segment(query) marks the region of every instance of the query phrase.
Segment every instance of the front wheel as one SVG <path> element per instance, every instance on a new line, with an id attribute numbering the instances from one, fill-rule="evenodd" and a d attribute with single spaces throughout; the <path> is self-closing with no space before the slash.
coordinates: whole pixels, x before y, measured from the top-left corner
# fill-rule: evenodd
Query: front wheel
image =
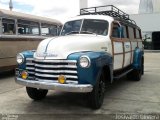
<path id="1" fill-rule="evenodd" d="M 32 99 L 36 100 L 40 100 L 46 97 L 46 96 L 48 92 L 48 90 L 38 89 L 36 88 L 26 87 L 26 89 L 28 96 Z"/>
<path id="2" fill-rule="evenodd" d="M 105 92 L 105 86 L 106 88 L 105 83 L 105 78 L 103 74 L 101 74 L 95 86 L 94 87 L 92 92 L 90 93 L 89 94 L 89 103 L 93 109 L 99 109 L 103 103 L 104 96 Z"/>

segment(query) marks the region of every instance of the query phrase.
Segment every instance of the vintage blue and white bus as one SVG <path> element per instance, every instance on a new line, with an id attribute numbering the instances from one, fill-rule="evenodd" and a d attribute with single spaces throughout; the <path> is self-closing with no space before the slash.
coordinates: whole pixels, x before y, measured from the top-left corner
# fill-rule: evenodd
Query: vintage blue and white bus
<path id="1" fill-rule="evenodd" d="M 26 86 L 26 91 L 28 95 L 31 99 L 38 100 L 44 99 L 46 97 L 48 90 L 55 90 L 67 92 L 87 93 L 88 98 L 86 99 L 90 105 L 92 109 L 99 109 L 103 105 L 103 101 L 105 92 L 113 82 L 113 81 L 121 78 L 126 75 L 129 80 L 139 81 L 144 73 L 144 53 L 140 26 L 137 26 L 134 20 L 130 19 L 129 15 L 125 13 L 116 7 L 112 5 L 108 5 L 106 6 L 101 6 L 88 8 L 84 8 L 80 10 L 80 15 L 72 18 L 66 21 L 63 26 L 59 37 L 46 39 L 41 42 L 38 46 L 37 51 L 26 51 L 22 52 L 17 55 L 17 62 L 18 66 L 16 70 L 16 83 Z"/>

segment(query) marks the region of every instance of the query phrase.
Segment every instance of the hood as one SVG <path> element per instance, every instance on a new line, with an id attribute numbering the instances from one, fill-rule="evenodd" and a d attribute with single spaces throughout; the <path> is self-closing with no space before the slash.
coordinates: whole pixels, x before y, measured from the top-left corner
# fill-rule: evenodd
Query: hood
<path id="1" fill-rule="evenodd" d="M 69 55 L 76 52 L 91 51 L 102 51 L 103 46 L 104 47 L 107 47 L 107 41 L 106 43 L 107 36 L 89 35 L 70 35 L 66 36 L 63 36 L 52 38 L 47 39 L 42 41 L 39 45 L 37 49 L 36 53 L 34 57 L 36 57 L 38 59 L 67 59 L 68 55 Z"/>

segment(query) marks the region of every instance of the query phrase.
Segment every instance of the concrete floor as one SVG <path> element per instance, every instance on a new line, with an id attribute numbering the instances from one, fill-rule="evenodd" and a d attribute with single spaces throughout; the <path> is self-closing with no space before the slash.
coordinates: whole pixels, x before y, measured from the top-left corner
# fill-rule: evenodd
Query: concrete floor
<path id="1" fill-rule="evenodd" d="M 0 115 L 0 119 L 4 117 L 7 114 L 18 114 L 18 120 L 23 120 L 28 119 L 32 120 L 55 119 L 64 119 L 68 118 L 73 119 L 84 119 L 82 120 L 89 119 L 87 120 L 94 119 L 106 119 L 106 117 L 111 119 L 115 119 L 115 115 L 121 113 L 141 114 L 156 113 L 160 113 L 160 61 L 160 53 L 145 53 L 145 72 L 143 77 L 142 77 L 141 81 L 137 82 L 129 80 L 125 78 L 117 81 L 107 90 L 102 108 L 98 110 L 93 110 L 88 107 L 86 100 L 86 95 L 83 94 L 67 93 L 55 91 L 50 91 L 45 99 L 41 101 L 34 101 L 29 98 L 26 93 L 25 87 L 18 85 L 14 82 L 14 74 L 0 74 L 0 113 L 3 115 Z"/>

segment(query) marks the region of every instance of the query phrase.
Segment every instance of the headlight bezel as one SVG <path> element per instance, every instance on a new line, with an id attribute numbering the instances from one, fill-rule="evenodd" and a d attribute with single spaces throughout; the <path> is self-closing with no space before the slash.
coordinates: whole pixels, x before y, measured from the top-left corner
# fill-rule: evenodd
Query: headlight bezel
<path id="1" fill-rule="evenodd" d="M 24 55 L 22 53 L 18 53 L 20 54 L 17 54 L 16 59 L 16 61 L 18 64 L 19 65 L 23 64 L 25 59 L 24 60 Z M 17 60 L 20 59 L 20 58 L 17 58 L 20 56 L 21 57 L 22 61 L 20 62 Z"/>
<path id="2" fill-rule="evenodd" d="M 80 57 L 79 61 L 79 65 L 83 68 L 89 68 L 91 64 L 91 61 L 89 57 L 85 55 L 84 55 Z M 83 65 L 82 62 L 83 58 L 85 60 L 87 60 L 88 64 L 87 65 Z"/>

